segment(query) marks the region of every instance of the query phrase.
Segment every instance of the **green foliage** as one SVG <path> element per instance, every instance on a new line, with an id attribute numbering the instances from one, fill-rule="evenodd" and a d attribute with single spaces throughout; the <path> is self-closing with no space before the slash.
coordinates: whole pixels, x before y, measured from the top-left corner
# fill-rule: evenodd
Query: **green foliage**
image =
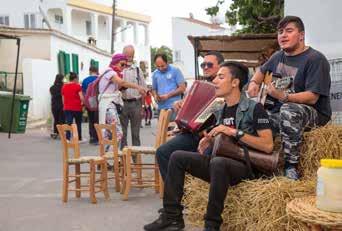
<path id="1" fill-rule="evenodd" d="M 271 33 L 276 32 L 276 27 L 279 21 L 284 15 L 284 0 L 232 0 L 232 3 L 229 8 L 226 12 L 226 20 L 230 26 L 240 24 L 243 28 L 237 31 L 236 34 L 247 33 Z M 217 7 L 223 3 L 224 1 L 218 0 L 216 6 L 206 9 L 207 15 L 213 15 L 210 13 L 217 13 L 218 11 Z"/>
<path id="2" fill-rule="evenodd" d="M 153 72 L 156 68 L 154 62 L 154 58 L 156 54 L 161 53 L 165 53 L 167 55 L 168 63 L 172 63 L 173 61 L 173 57 L 172 50 L 168 47 L 164 45 L 160 47 L 151 47 L 151 71 Z"/>

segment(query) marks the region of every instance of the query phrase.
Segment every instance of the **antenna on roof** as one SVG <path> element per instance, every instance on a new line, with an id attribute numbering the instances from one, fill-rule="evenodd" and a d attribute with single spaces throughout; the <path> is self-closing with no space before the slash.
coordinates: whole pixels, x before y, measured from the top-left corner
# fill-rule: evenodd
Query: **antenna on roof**
<path id="1" fill-rule="evenodd" d="M 39 10 L 41 15 L 42 15 L 43 19 L 43 23 L 47 23 L 45 24 L 47 25 L 49 29 L 53 29 L 52 28 L 44 12 L 41 7 L 42 6 L 39 6 Z"/>

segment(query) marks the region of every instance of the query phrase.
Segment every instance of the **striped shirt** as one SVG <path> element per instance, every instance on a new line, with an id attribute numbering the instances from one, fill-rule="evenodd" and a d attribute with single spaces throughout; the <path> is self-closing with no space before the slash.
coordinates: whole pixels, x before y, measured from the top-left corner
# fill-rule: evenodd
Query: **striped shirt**
<path id="1" fill-rule="evenodd" d="M 133 66 L 128 67 L 123 70 L 123 80 L 125 80 L 125 81 L 137 84 L 146 88 L 146 86 L 145 79 L 144 79 L 142 71 L 138 68 L 136 66 L 132 65 Z M 123 99 L 137 99 L 141 98 L 141 96 L 138 90 L 130 88 L 129 88 L 122 92 L 123 93 L 122 95 Z M 139 72 L 139 76 L 137 76 L 138 74 Z M 139 69 L 139 71 L 136 70 Z"/>

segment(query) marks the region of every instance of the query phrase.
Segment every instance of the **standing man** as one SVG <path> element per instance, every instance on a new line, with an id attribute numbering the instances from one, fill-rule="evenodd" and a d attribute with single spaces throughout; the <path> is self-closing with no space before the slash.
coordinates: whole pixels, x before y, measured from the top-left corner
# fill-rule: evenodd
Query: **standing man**
<path id="1" fill-rule="evenodd" d="M 158 104 L 158 111 L 165 109 L 173 109 L 173 103 L 181 99 L 181 95 L 186 89 L 184 77 L 179 69 L 169 64 L 167 58 L 166 54 L 157 54 L 154 58 L 155 65 L 157 69 L 154 72 L 152 76 L 152 89 L 153 95 Z M 173 121 L 177 113 L 173 112 L 170 120 Z"/>
<path id="2" fill-rule="evenodd" d="M 225 104 L 221 111 L 218 125 L 202 138 L 198 148 L 198 152 L 176 151 L 171 156 L 165 184 L 165 188 L 163 200 L 163 209 L 159 218 L 153 222 L 144 226 L 144 230 L 149 231 L 172 230 L 181 230 L 185 227 L 183 217 L 183 207 L 181 203 L 183 197 L 185 174 L 186 172 L 194 176 L 210 183 L 207 210 L 205 217 L 205 226 L 204 231 L 219 231 L 223 220 L 221 214 L 224 208 L 224 203 L 227 193 L 229 187 L 237 184 L 243 180 L 248 178 L 249 174 L 248 168 L 244 161 L 240 161 L 225 157 L 203 155 L 204 150 L 213 144 L 214 137 L 220 133 L 242 142 L 255 149 L 268 153 L 272 152 L 273 146 L 272 132 L 267 113 L 261 105 L 252 100 L 247 98 L 242 91 L 243 86 L 248 82 L 248 68 L 240 63 L 234 62 L 224 62 L 218 72 L 217 76 L 214 80 L 216 97 L 223 97 L 225 100 Z"/>
<path id="3" fill-rule="evenodd" d="M 159 147 L 156 152 L 156 156 L 158 163 L 160 172 L 164 182 L 165 182 L 170 157 L 173 152 L 178 150 L 191 151 L 196 151 L 200 140 L 200 135 L 196 133 L 192 133 L 187 131 L 182 131 L 170 140 Z M 211 81 L 215 78 L 218 71 L 220 67 L 220 65 L 224 60 L 224 59 L 220 52 L 212 51 L 207 53 L 204 57 L 203 63 L 200 65 L 203 70 L 204 77 L 207 81 Z M 174 108 L 178 111 L 181 107 L 184 100 L 180 100 L 174 103 Z"/>
<path id="4" fill-rule="evenodd" d="M 120 120 L 122 127 L 123 135 L 120 148 L 127 146 L 127 133 L 128 123 L 130 122 L 131 129 L 132 143 L 133 146 L 140 146 L 140 128 L 141 124 L 143 107 L 144 103 L 144 96 L 141 95 L 138 90 L 132 88 L 128 88 L 122 92 L 123 101 L 124 103 L 122 112 L 120 115 Z M 136 84 L 146 89 L 146 84 L 144 79 L 143 74 L 139 67 L 133 64 L 134 56 L 135 51 L 133 45 L 128 45 L 123 48 L 123 54 L 127 56 L 127 67 L 123 71 L 123 80 L 132 83 Z"/>
<path id="5" fill-rule="evenodd" d="M 89 136 L 90 138 L 89 143 L 92 144 L 97 145 L 98 143 L 98 139 L 96 131 L 94 125 L 95 123 L 99 123 L 99 120 L 98 111 L 91 111 L 87 109 L 88 118 L 89 128 Z M 94 66 L 90 66 L 89 71 L 89 76 L 85 78 L 82 82 L 82 89 L 83 95 L 85 95 L 88 87 L 91 82 L 95 81 L 98 75 L 98 68 Z"/>
<path id="6" fill-rule="evenodd" d="M 331 116 L 330 97 L 329 99 L 331 81 L 329 72 L 330 68 L 329 64 L 325 56 L 317 50 L 305 45 L 305 34 L 304 25 L 301 19 L 295 16 L 287 16 L 278 23 L 278 42 L 281 50 L 275 53 L 255 74 L 252 78 L 248 88 L 248 92 L 250 96 L 256 96 L 259 90 L 259 86 L 263 81 L 266 71 L 279 74 L 283 77 L 289 77 L 293 80 L 292 88 L 286 91 L 276 89 L 272 83 L 267 86 L 267 93 L 274 98 L 279 100 L 282 104 L 279 111 L 271 114 L 270 117 L 274 132 L 280 133 L 285 159 L 285 169 L 284 173 L 286 177 L 295 180 L 299 179 L 299 175 L 297 171 L 297 167 L 300 157 L 300 146 L 303 140 L 303 134 L 305 130 L 315 127 L 324 125 L 330 120 Z"/>

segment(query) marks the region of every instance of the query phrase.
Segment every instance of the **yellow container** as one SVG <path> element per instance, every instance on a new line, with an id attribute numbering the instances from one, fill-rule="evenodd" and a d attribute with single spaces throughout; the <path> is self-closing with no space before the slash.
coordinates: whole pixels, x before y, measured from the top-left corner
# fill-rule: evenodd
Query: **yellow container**
<path id="1" fill-rule="evenodd" d="M 317 196 L 316 205 L 318 209 L 331 212 L 342 212 L 342 160 L 332 159 L 320 159 L 321 166 L 317 172 L 318 177 L 317 178 L 317 187 L 316 192 Z"/>

